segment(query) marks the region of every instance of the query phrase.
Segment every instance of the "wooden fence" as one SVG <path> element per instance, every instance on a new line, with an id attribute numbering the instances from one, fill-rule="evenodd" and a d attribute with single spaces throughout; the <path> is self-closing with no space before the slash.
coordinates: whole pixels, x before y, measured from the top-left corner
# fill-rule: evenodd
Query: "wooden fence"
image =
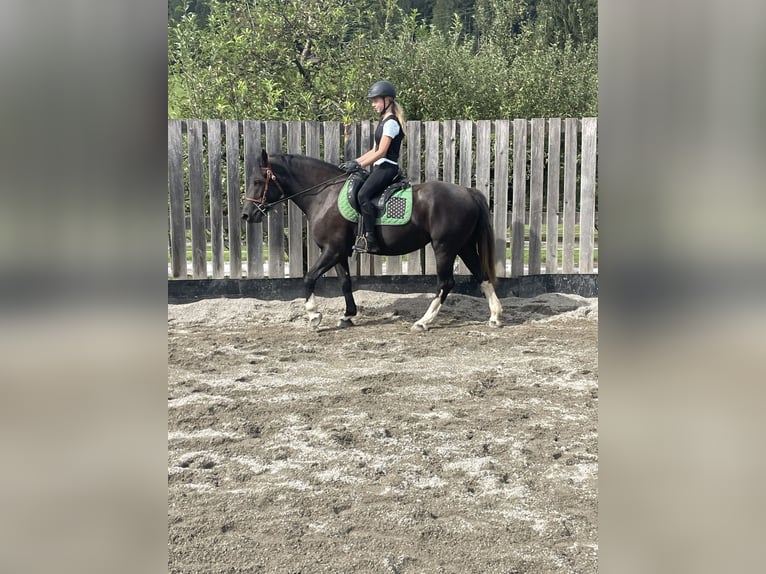
<path id="1" fill-rule="evenodd" d="M 401 163 L 413 183 L 439 179 L 479 189 L 490 201 L 496 242 L 496 271 L 499 277 L 559 273 L 593 273 L 597 268 L 596 194 L 597 118 L 539 118 L 506 120 L 407 121 L 407 136 L 402 146 Z M 292 122 L 245 120 L 191 120 L 168 120 L 169 222 L 169 278 L 302 277 L 320 253 L 307 231 L 305 217 L 292 202 L 270 212 L 264 223 L 241 225 L 240 213 L 246 177 L 252 176 L 261 152 L 304 154 L 336 164 L 355 157 L 372 145 L 375 125 L 369 121 L 346 125 L 336 122 Z M 435 274 L 435 262 L 430 245 L 418 252 L 396 257 L 355 256 L 352 260 L 352 273 L 365 275 Z M 461 261 L 455 265 L 457 274 L 469 273 Z"/>

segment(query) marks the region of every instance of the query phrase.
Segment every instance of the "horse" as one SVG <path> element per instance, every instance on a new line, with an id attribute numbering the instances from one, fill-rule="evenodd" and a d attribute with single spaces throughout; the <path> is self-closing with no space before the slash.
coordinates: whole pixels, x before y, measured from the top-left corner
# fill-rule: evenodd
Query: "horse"
<path id="1" fill-rule="evenodd" d="M 413 331 L 428 331 L 437 316 L 442 305 L 455 284 L 453 269 L 456 257 L 460 257 L 476 280 L 488 301 L 490 311 L 489 326 L 500 327 L 502 307 L 495 291 L 496 279 L 494 268 L 494 238 L 487 200 L 478 190 L 440 181 L 430 181 L 412 186 L 412 208 L 410 221 L 404 225 L 378 227 L 381 249 L 376 255 L 401 255 L 413 252 L 431 243 L 435 256 L 437 272 L 437 291 L 425 314 L 411 326 Z M 337 322 L 337 327 L 351 327 L 357 312 L 352 290 L 349 262 L 356 234 L 356 224 L 343 217 L 338 206 L 338 196 L 348 176 L 340 167 L 311 157 L 289 154 L 270 155 L 263 150 L 253 177 L 246 182 L 245 199 L 241 214 L 243 220 L 259 223 L 272 206 L 291 199 L 305 214 L 311 234 L 321 250 L 321 255 L 304 277 L 305 301 L 304 305 L 310 326 L 316 329 L 322 321 L 322 315 L 317 308 L 314 291 L 317 279 L 334 266 L 345 301 L 345 315 Z"/>

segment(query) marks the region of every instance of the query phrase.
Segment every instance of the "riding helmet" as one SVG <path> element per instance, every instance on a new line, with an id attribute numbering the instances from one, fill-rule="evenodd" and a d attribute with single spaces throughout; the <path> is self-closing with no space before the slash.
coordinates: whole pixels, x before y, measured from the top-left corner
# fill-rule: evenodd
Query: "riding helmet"
<path id="1" fill-rule="evenodd" d="M 372 85 L 366 97 L 369 99 L 376 97 L 384 97 L 388 96 L 394 98 L 395 98 L 396 94 L 396 89 L 393 84 L 387 81 L 378 81 Z"/>

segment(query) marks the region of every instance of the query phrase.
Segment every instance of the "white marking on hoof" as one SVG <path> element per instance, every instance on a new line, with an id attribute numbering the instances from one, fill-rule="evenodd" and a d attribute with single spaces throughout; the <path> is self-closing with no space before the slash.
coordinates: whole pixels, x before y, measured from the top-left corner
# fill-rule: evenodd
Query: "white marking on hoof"
<path id="1" fill-rule="evenodd" d="M 416 327 L 420 327 L 423 331 L 427 331 L 430 325 L 434 320 L 438 314 L 441 307 L 441 302 L 440 297 L 437 296 L 431 303 L 424 316 L 413 325 L 413 331 Z"/>
<path id="2" fill-rule="evenodd" d="M 311 294 L 305 303 L 304 307 L 307 312 L 309 324 L 311 327 L 316 329 L 320 325 L 322 318 L 322 314 L 316 311 L 317 307 L 314 294 Z"/>
<path id="3" fill-rule="evenodd" d="M 481 283 L 480 287 L 486 298 L 487 298 L 490 310 L 490 314 L 489 325 L 493 327 L 497 327 L 501 326 L 502 306 L 491 283 L 487 281 Z"/>
<path id="4" fill-rule="evenodd" d="M 416 332 L 427 332 L 429 327 L 425 324 L 419 321 L 415 323 L 411 326 L 411 331 Z"/>

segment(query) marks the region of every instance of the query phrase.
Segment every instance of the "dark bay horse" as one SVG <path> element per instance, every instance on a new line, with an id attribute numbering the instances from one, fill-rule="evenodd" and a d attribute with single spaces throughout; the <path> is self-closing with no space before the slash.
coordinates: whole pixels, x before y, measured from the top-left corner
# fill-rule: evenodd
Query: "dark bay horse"
<path id="1" fill-rule="evenodd" d="M 494 268 L 494 239 L 487 200 L 479 191 L 443 182 L 428 182 L 414 185 L 411 221 L 403 225 L 379 227 L 382 255 L 404 255 L 432 243 L 436 261 L 438 282 L 436 296 L 423 317 L 413 324 L 412 329 L 427 331 L 454 285 L 453 269 L 456 256 L 460 257 L 477 280 L 489 303 L 490 313 L 489 326 L 499 326 L 502 308 L 494 289 L 496 280 Z M 317 279 L 334 266 L 338 275 L 346 304 L 345 314 L 337 326 L 352 326 L 351 320 L 358 312 L 353 296 L 349 266 L 356 225 L 343 217 L 338 208 L 338 196 L 347 176 L 340 168 L 317 159 L 298 155 L 269 155 L 263 151 L 256 174 L 247 184 L 242 219 L 259 223 L 271 205 L 290 199 L 306 214 L 312 236 L 321 249 L 321 255 L 304 278 L 306 300 L 305 305 L 310 325 L 317 328 L 323 316 L 317 310 L 314 292 Z"/>

